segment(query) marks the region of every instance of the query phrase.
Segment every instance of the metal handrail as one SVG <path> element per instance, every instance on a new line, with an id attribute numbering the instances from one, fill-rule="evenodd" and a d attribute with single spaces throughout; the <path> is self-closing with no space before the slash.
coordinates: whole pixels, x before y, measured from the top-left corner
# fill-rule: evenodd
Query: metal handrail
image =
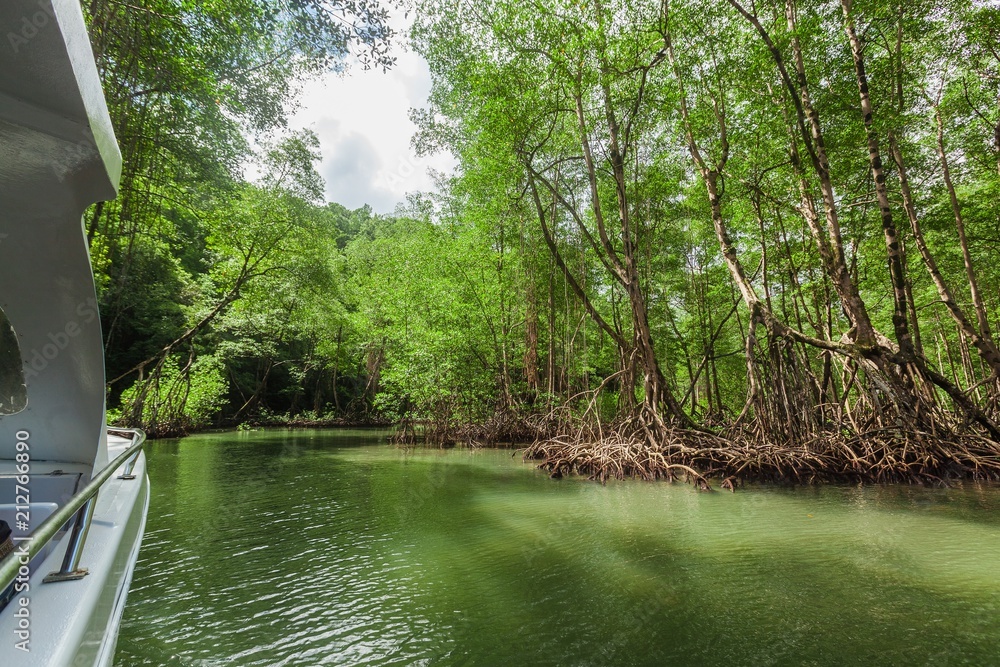
<path id="1" fill-rule="evenodd" d="M 132 432 L 132 441 L 128 448 L 105 467 L 80 491 L 41 524 L 11 553 L 0 562 L 0 591 L 5 590 L 17 577 L 26 551 L 29 561 L 45 547 L 60 530 L 62 526 L 76 515 L 77 520 L 74 524 L 70 541 L 62 567 L 58 575 L 71 574 L 66 570 L 67 564 L 71 560 L 72 570 L 76 569 L 93 513 L 93 503 L 99 490 L 115 471 L 133 457 L 138 458 L 147 436 L 141 429 L 108 429 L 123 432 Z"/>

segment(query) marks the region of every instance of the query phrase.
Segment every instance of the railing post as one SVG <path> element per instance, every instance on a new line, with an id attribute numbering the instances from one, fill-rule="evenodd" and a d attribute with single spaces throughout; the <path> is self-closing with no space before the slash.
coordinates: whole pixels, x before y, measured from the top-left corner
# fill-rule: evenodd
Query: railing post
<path id="1" fill-rule="evenodd" d="M 118 477 L 118 479 L 125 480 L 134 480 L 135 476 L 133 472 L 134 467 L 141 452 L 141 450 L 136 452 L 134 456 L 129 460 L 123 473 L 123 474 Z"/>
<path id="2" fill-rule="evenodd" d="M 52 572 L 43 579 L 43 583 L 49 583 L 82 579 L 90 572 L 85 568 L 79 568 L 79 564 L 93 517 L 97 494 L 94 494 L 78 512 L 68 542 L 62 565 L 58 572 Z"/>

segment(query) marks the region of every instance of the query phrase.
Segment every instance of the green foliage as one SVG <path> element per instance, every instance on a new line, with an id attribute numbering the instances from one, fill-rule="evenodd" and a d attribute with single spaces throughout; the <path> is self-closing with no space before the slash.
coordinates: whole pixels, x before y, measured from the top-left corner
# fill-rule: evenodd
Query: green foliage
<path id="1" fill-rule="evenodd" d="M 405 416 L 439 421 L 479 419 L 493 408 L 500 363 L 497 357 L 496 323 L 501 317 L 492 294 L 493 254 L 468 230 L 441 227 L 426 220 L 403 218 L 375 219 L 347 246 L 346 255 L 351 272 L 351 290 L 357 309 L 353 318 L 370 360 L 378 360 L 379 392 L 376 407 L 387 418 Z"/>
<path id="2" fill-rule="evenodd" d="M 429 108 L 414 111 L 419 152 L 452 151 L 460 165 L 433 196 L 414 195 L 390 217 L 323 202 L 316 136 L 280 132 L 300 78 L 339 64 L 346 51 L 365 52 L 369 66 L 388 65 L 386 15 L 379 5 L 302 0 L 192 3 L 158 0 L 143 11 L 113 2 L 91 3 L 95 46 L 127 164 L 120 199 L 89 212 L 86 221 L 99 284 L 114 402 L 124 422 L 168 421 L 184 428 L 213 423 L 324 418 L 428 421 L 441 428 L 568 403 L 581 413 L 600 387 L 594 409 L 607 420 L 656 392 L 657 375 L 682 412 L 713 425 L 746 413 L 748 386 L 747 340 L 753 299 L 800 336 L 793 355 L 818 404 L 837 405 L 856 384 L 851 367 L 800 341 L 804 336 L 836 344 L 853 336 L 847 305 L 827 271 L 826 238 L 842 244 L 847 270 L 876 328 L 893 345 L 893 311 L 883 221 L 875 201 L 867 131 L 841 2 L 799 0 L 790 28 L 784 1 L 749 6 L 774 42 L 766 44 L 736 2 L 569 2 L 528 5 L 512 0 L 419 2 L 411 39 L 433 73 Z M 1000 330 L 1000 212 L 1000 67 L 997 10 L 984 2 L 879 2 L 849 10 L 863 35 L 873 116 L 906 265 L 913 328 L 931 365 L 966 389 L 985 376 L 966 335 L 959 333 L 920 257 L 902 201 L 901 165 L 909 172 L 914 210 L 930 250 L 961 307 L 972 313 L 968 274 L 939 153 L 938 124 L 991 327 Z M 810 143 L 796 123 L 797 107 L 775 63 L 775 52 L 794 70 L 796 45 L 829 160 L 830 202 L 821 197 L 822 170 L 810 169 Z M 250 152 L 247 131 L 261 147 L 257 182 L 247 183 L 240 172 Z M 715 177 L 719 207 L 713 208 L 705 187 Z M 904 158 L 898 166 L 887 149 L 890 135 Z M 210 379 L 196 392 L 202 359 Z M 737 259 L 746 283 L 734 280 Z"/>
<path id="3" fill-rule="evenodd" d="M 720 252 L 720 234 L 726 234 L 756 296 L 784 323 L 813 337 L 838 341 L 849 338 L 851 325 L 820 255 L 827 231 L 817 236 L 803 217 L 803 191 L 820 216 L 840 218 L 834 233 L 876 329 L 891 333 L 893 308 L 882 223 L 875 196 L 854 60 L 845 30 L 846 2 L 755 3 L 691 1 L 676 3 L 555 3 L 527 6 L 508 0 L 489 0 L 469 12 L 462 1 L 436 0 L 419 5 L 413 38 L 435 76 L 430 108 L 416 115 L 423 149 L 450 149 L 461 161 L 451 204 L 459 218 L 475 219 L 479 210 L 519 206 L 531 223 L 552 226 L 552 253 L 562 255 L 582 294 L 592 307 L 579 330 L 593 338 L 616 329 L 629 344 L 641 323 L 633 306 L 630 319 L 619 259 L 637 264 L 658 364 L 684 406 L 698 416 L 736 416 L 747 401 L 745 345 L 749 314 Z M 865 40 L 866 89 L 874 105 L 874 125 L 893 190 L 895 223 L 908 249 L 915 247 L 888 144 L 890 132 L 900 143 L 914 192 L 914 204 L 931 250 L 962 306 L 972 313 L 965 268 L 936 145 L 936 116 L 939 112 L 970 240 L 972 259 L 994 328 L 998 311 L 997 212 L 995 191 L 1000 167 L 998 12 L 987 4 L 942 2 L 910 4 L 876 3 L 849 9 Z M 960 339 L 919 256 L 909 249 L 908 277 L 913 287 L 914 326 L 938 357 L 937 364 L 965 384 L 983 376 Z M 796 82 L 793 37 L 801 47 L 802 71 L 824 137 L 834 201 L 825 202 L 795 121 L 795 106 L 775 65 L 774 47 Z M 818 391 L 841 391 L 843 378 L 831 377 L 827 356 L 802 347 Z M 602 378 L 627 367 L 602 338 L 597 366 Z M 720 193 L 720 232 L 712 217 L 701 168 L 714 173 Z M 547 327 L 550 347 L 559 329 L 560 307 L 549 297 Z M 774 41 L 768 46 L 736 6 L 748 7 Z M 541 245 L 537 235 L 519 257 L 528 270 Z M 546 292 L 540 281 L 521 285 L 528 295 Z M 562 276 L 549 276 L 548 294 L 558 294 Z M 555 346 L 582 352 L 563 335 Z M 804 172 L 789 160 L 790 148 L 797 150 Z M 536 211 L 526 205 L 535 190 L 541 191 Z M 494 213 L 487 225 L 503 227 L 503 217 Z M 594 327 L 593 312 L 612 324 Z M 787 8 L 793 8 L 794 31 L 788 28 Z"/>
<path id="4" fill-rule="evenodd" d="M 154 436 L 182 433 L 211 425 L 213 418 L 224 405 L 228 386 L 225 376 L 225 366 L 221 360 L 213 356 L 203 355 L 192 361 L 174 357 L 168 358 L 154 383 L 137 381 L 122 393 L 122 405 L 126 406 L 139 404 L 143 407 L 139 418 Z M 128 415 L 121 408 L 109 410 L 108 423 L 118 423 L 135 420 L 135 416 Z M 139 394 L 145 394 L 139 402 Z"/>

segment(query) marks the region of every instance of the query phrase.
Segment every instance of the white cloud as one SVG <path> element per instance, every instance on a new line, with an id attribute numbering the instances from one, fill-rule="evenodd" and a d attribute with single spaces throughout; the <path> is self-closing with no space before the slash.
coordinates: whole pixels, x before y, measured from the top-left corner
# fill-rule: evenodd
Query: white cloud
<path id="1" fill-rule="evenodd" d="M 327 197 L 349 208 L 356 208 L 368 203 L 379 213 L 391 213 L 397 203 L 405 201 L 405 193 L 432 190 L 434 186 L 427 169 L 450 172 L 454 165 L 453 157 L 445 155 L 418 158 L 409 142 L 417 129 L 408 117 L 409 108 L 425 106 L 431 83 L 429 70 L 421 55 L 396 47 L 397 64 L 390 72 L 366 71 L 356 64 L 344 76 L 331 73 L 303 85 L 299 108 L 289 122 L 292 128 L 311 128 L 319 136 L 323 159 L 319 171 L 327 183 Z"/>

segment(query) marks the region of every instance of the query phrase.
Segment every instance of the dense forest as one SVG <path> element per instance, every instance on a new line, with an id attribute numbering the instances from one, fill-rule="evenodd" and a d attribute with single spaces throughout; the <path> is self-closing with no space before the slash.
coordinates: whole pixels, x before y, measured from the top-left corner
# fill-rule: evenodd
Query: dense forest
<path id="1" fill-rule="evenodd" d="M 572 470 L 596 476 L 722 478 L 724 487 L 751 478 L 935 481 L 948 476 L 997 477 L 1000 472 L 1000 33 L 1000 11 L 990 1 L 609 1 L 424 0 L 410 6 L 317 0 L 210 2 L 92 0 L 85 8 L 125 164 L 120 197 L 87 212 L 84 222 L 98 279 L 114 419 L 164 435 L 214 425 L 269 423 L 399 423 L 438 442 L 525 441 L 555 476 Z M 414 194 L 389 217 L 324 202 L 315 135 L 283 129 L 300 81 L 346 63 L 383 69 L 393 65 L 390 11 L 416 15 L 408 41 L 429 62 L 434 83 L 428 108 L 412 110 L 420 152 L 450 151 L 460 164 L 432 193 Z"/>

